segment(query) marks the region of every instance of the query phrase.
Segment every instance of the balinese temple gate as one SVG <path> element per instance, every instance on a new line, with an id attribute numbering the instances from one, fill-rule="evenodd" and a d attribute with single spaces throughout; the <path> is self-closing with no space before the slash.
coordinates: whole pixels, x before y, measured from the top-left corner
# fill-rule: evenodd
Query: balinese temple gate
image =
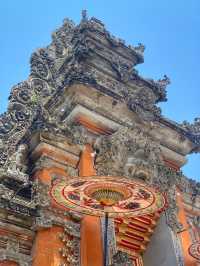
<path id="1" fill-rule="evenodd" d="M 184 176 L 180 169 L 187 162 L 186 155 L 200 151 L 200 119 L 195 119 L 193 124 L 186 122 L 179 124 L 164 117 L 156 104 L 167 100 L 166 86 L 171 82 L 166 75 L 157 81 L 142 77 L 136 69 L 137 64 L 143 63 L 144 45 L 127 46 L 124 41 L 111 35 L 102 22 L 95 18 L 88 19 L 87 14 L 83 10 L 81 23 L 76 26 L 71 20 L 65 19 L 62 26 L 52 34 L 52 41 L 50 45 L 33 53 L 30 60 L 31 70 L 29 78 L 13 87 L 9 99 L 8 111 L 0 115 L 0 266 L 200 266 L 200 184 Z"/>

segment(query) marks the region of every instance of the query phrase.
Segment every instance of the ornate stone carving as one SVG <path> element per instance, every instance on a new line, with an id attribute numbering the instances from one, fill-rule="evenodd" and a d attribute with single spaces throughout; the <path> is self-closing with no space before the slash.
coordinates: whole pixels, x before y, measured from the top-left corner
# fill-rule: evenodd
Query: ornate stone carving
<path id="1" fill-rule="evenodd" d="M 60 252 L 63 258 L 65 258 L 66 262 L 66 263 L 59 265 L 62 266 L 79 266 L 80 264 L 80 224 L 77 224 L 69 221 L 65 223 L 64 231 L 60 236 L 61 241 L 64 243 L 64 248 L 60 249 Z"/>
<path id="2" fill-rule="evenodd" d="M 32 229 L 36 231 L 39 229 L 44 228 L 49 228 L 53 226 L 54 225 L 63 226 L 64 228 L 64 232 L 69 235 L 75 237 L 80 238 L 80 221 L 82 217 L 82 215 L 80 215 L 71 211 L 64 212 L 62 211 L 52 210 L 51 206 L 48 209 L 44 208 L 40 208 L 37 212 L 37 218 L 36 216 L 33 224 Z"/>
<path id="3" fill-rule="evenodd" d="M 22 182 L 23 182 L 25 186 L 26 183 L 27 185 L 29 181 L 29 177 L 26 173 L 27 169 L 27 164 L 28 146 L 25 144 L 21 144 L 20 146 L 19 144 L 17 151 L 9 158 L 5 167 L 7 168 L 6 170 L 6 174 L 7 176 Z"/>
<path id="4" fill-rule="evenodd" d="M 195 204 L 197 199 L 199 199 L 200 197 L 200 182 L 194 181 L 196 180 L 189 179 L 182 175 L 181 174 L 181 179 L 178 185 L 179 189 L 183 192 L 188 194 L 191 195 L 191 200 L 193 204 Z"/>
<path id="5" fill-rule="evenodd" d="M 189 251 L 188 249 L 190 255 L 199 262 L 200 262 L 200 242 L 196 242 L 198 243 L 194 243 L 189 247 Z"/>
<path id="6" fill-rule="evenodd" d="M 161 92 L 163 90 L 166 89 L 167 85 L 169 85 L 171 82 L 168 76 L 166 75 L 164 75 L 163 79 L 160 79 L 156 82 L 158 86 L 160 89 Z"/>
<path id="7" fill-rule="evenodd" d="M 183 226 L 178 220 L 178 208 L 176 200 L 176 189 L 180 182 L 181 182 L 182 174 L 181 172 L 174 171 L 174 170 L 163 164 L 158 164 L 156 165 L 157 171 L 157 176 L 154 177 L 151 184 L 158 187 L 161 191 L 165 192 L 167 197 L 168 203 L 168 207 L 165 212 L 167 221 L 167 223 L 171 228 L 174 232 L 179 232 L 183 230 Z"/>
<path id="8" fill-rule="evenodd" d="M 172 231 L 171 230 L 171 234 L 174 247 L 175 252 L 178 265 L 179 266 L 184 266 L 184 258 L 182 250 L 182 246 L 179 236 Z"/>
<path id="9" fill-rule="evenodd" d="M 113 69 L 116 73 L 121 82 L 128 82 L 130 80 L 133 68 L 133 66 L 123 61 L 122 60 L 119 56 L 113 55 L 111 59 L 110 63 Z"/>
<path id="10" fill-rule="evenodd" d="M 168 194 L 167 192 L 168 202 L 169 206 L 165 213 L 166 215 L 166 219 L 167 223 L 176 234 L 184 229 L 182 224 L 178 221 L 178 209 L 179 211 L 176 201 L 176 190 L 175 186 L 171 188 L 168 188 Z"/>
<path id="11" fill-rule="evenodd" d="M 18 193 L 19 193 L 21 189 L 25 188 L 24 184 L 18 187 L 20 188 L 16 188 L 16 190 L 9 188 L 6 185 L 0 184 L 0 208 L 3 209 L 11 211 L 14 213 L 19 213 L 21 214 L 30 216 L 30 215 L 34 216 L 36 215 L 35 206 L 32 201 L 30 201 L 26 198 L 19 196 Z"/>
<path id="12" fill-rule="evenodd" d="M 5 239 L 7 242 L 6 248 L 4 249 L 1 248 L 0 251 L 0 261 L 8 260 L 13 261 L 19 264 L 19 266 L 30 266 L 31 264 L 31 256 L 30 256 L 20 253 L 19 248 L 19 242 L 17 239 L 11 238 L 5 238 Z"/>
<path id="13" fill-rule="evenodd" d="M 66 233 L 75 237 L 80 238 L 80 223 L 75 223 L 71 221 L 67 221 L 65 224 L 64 230 L 65 232 Z"/>
<path id="14" fill-rule="evenodd" d="M 48 207 L 50 204 L 49 187 L 47 184 L 42 183 L 37 179 L 33 182 L 32 189 L 32 205 L 36 207 Z"/>
<path id="15" fill-rule="evenodd" d="M 0 133 L 1 145 L 0 149 L 1 153 L 0 158 L 0 166 L 4 168 L 9 164 L 9 159 L 14 159 L 15 163 L 19 163 L 20 158 L 18 157 L 21 156 L 22 158 L 22 153 L 25 153 L 26 147 L 24 151 L 22 150 L 17 153 L 18 146 L 21 149 L 27 145 L 21 142 L 22 137 L 23 138 L 38 112 L 40 105 L 39 99 L 33 88 L 32 90 L 28 80 L 17 85 L 12 88 L 11 94 L 9 98 L 9 105 L 8 112 L 1 115 L 0 118 Z M 24 144 L 25 146 L 22 146 L 19 144 Z M 18 162 L 15 161 L 18 160 Z"/>
<path id="16" fill-rule="evenodd" d="M 132 266 L 133 264 L 133 263 L 130 257 L 127 253 L 120 251 L 118 251 L 113 257 L 113 262 L 111 266 L 124 266 L 124 265 L 128 266 Z"/>
<path id="17" fill-rule="evenodd" d="M 138 53 L 143 55 L 144 51 L 145 51 L 145 47 L 142 43 L 138 43 L 138 46 L 135 46 L 133 49 Z"/>
<path id="18" fill-rule="evenodd" d="M 6 199 L 11 200 L 12 198 L 15 194 L 16 193 L 12 190 L 8 188 L 2 184 L 0 184 L 0 194 L 2 198 Z"/>
<path id="19" fill-rule="evenodd" d="M 158 143 L 157 145 L 150 137 L 139 128 L 137 127 L 133 129 L 121 128 L 115 133 L 110 136 L 101 138 L 96 141 L 95 147 L 97 150 L 97 154 L 95 164 L 99 175 L 126 175 L 131 178 L 137 178 L 148 179 L 151 172 L 151 179 L 155 169 L 155 165 L 161 158 L 159 147 Z"/>
<path id="20" fill-rule="evenodd" d="M 196 134 L 200 134 L 200 118 L 196 118 L 195 117 L 194 122 L 193 124 L 188 123 L 190 122 L 184 121 L 183 122 L 181 126 L 186 129 Z"/>
<path id="21" fill-rule="evenodd" d="M 54 32 L 53 32 L 52 36 L 52 40 L 53 40 L 51 49 L 52 53 L 56 53 L 54 54 L 59 58 L 66 57 L 66 56 L 68 57 L 70 52 L 71 42 L 74 31 L 75 25 L 73 21 L 67 18 L 63 20 L 63 26 Z M 59 61 L 58 59 L 57 64 L 59 67 Z"/>
<path id="22" fill-rule="evenodd" d="M 34 223 L 32 227 L 33 230 L 38 230 L 44 228 L 48 228 L 52 227 L 53 223 L 53 221 L 54 215 L 52 218 L 52 214 L 48 213 L 45 213 L 44 210 L 40 210 L 38 211 L 38 215 L 35 219 Z"/>
<path id="23" fill-rule="evenodd" d="M 153 120 L 161 115 L 161 111 L 160 108 L 155 105 L 157 99 L 152 91 L 146 88 L 147 89 L 143 88 L 136 93 L 131 93 L 127 98 L 127 103 L 130 109 L 137 113 L 142 119 L 147 120 Z"/>
<path id="24" fill-rule="evenodd" d="M 65 259 L 67 263 L 64 263 L 59 266 L 79 266 L 80 264 L 80 240 L 76 238 L 74 238 L 71 240 L 64 234 L 62 234 L 61 237 L 61 241 L 64 242 L 65 246 L 64 248 L 60 249 L 60 252 L 63 258 L 65 258 Z"/>
<path id="25" fill-rule="evenodd" d="M 168 225 L 176 232 L 182 230 L 182 226 L 178 221 L 177 215 L 178 209 L 176 202 L 176 187 L 181 183 L 182 177 L 182 173 L 175 171 L 164 165 L 159 144 L 154 141 L 148 134 L 139 128 L 133 128 L 135 129 L 122 128 L 112 135 L 98 139 L 95 145 L 97 152 L 95 163 L 98 175 L 119 175 L 139 179 L 150 185 L 158 187 L 161 191 L 166 192 L 169 203 L 169 207 L 166 212 Z"/>
<path id="26" fill-rule="evenodd" d="M 116 98 L 120 101 L 125 102 L 130 109 L 139 114 L 144 119 L 157 119 L 160 115 L 160 110 L 156 105 L 157 102 L 166 100 L 166 85 L 169 84 L 169 78 L 166 76 L 162 79 L 155 81 L 142 78 L 133 67 L 137 64 L 143 62 L 143 55 L 144 47 L 141 43 L 136 47 L 127 47 L 123 40 L 113 37 L 105 28 L 102 22 L 94 18 L 88 20 L 84 12 L 82 22 L 77 27 L 70 19 L 65 19 L 63 25 L 52 34 L 52 42 L 48 47 L 37 50 L 31 57 L 31 74 L 28 80 L 18 84 L 13 87 L 9 100 L 9 106 L 8 111 L 0 116 L 0 166 L 3 167 L 10 156 L 16 152 L 18 146 L 23 138 L 27 141 L 27 135 L 33 131 L 43 128 L 59 128 L 60 132 L 66 129 L 59 127 L 58 118 L 48 111 L 50 101 L 57 105 L 62 97 L 65 87 L 75 82 L 89 84 L 101 91 Z M 197 144 L 199 138 L 197 132 L 199 122 L 197 120 L 191 134 L 185 134 Z M 89 63 L 92 58 L 98 62 L 98 68 L 94 64 Z M 120 47 L 122 53 L 117 52 Z M 109 45 L 105 46 L 105 40 Z M 113 75 L 108 74 L 111 71 Z"/>
<path id="27" fill-rule="evenodd" d="M 198 228 L 199 231 L 200 229 L 200 216 L 194 216 L 193 219 L 193 225 Z"/>
<path id="28" fill-rule="evenodd" d="M 185 131 L 186 129 L 187 135 L 188 135 L 192 138 L 193 142 L 195 142 L 199 147 L 200 143 L 200 118 L 195 118 L 194 121 L 194 123 L 192 124 L 186 121 L 182 121 L 184 122 L 180 125 Z"/>

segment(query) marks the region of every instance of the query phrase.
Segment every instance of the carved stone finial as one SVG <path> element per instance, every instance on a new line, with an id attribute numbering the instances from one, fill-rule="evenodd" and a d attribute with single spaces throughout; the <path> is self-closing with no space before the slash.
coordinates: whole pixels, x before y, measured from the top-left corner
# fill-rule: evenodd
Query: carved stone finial
<path id="1" fill-rule="evenodd" d="M 167 88 L 165 87 L 171 83 L 170 79 L 166 74 L 165 76 L 164 74 L 163 79 L 159 79 L 157 82 L 158 85 L 163 88 Z"/>
<path id="2" fill-rule="evenodd" d="M 82 22 L 84 22 L 88 20 L 87 14 L 87 10 L 83 9 L 85 10 L 82 10 Z"/>
<path id="3" fill-rule="evenodd" d="M 68 28 L 69 28 L 69 29 L 74 27 L 75 25 L 73 21 L 67 18 L 66 17 L 63 21 L 63 25 Z"/>
<path id="4" fill-rule="evenodd" d="M 134 50 L 141 54 L 143 54 L 145 50 L 145 45 L 141 44 L 143 43 L 138 43 L 138 46 L 136 46 L 135 45 Z"/>

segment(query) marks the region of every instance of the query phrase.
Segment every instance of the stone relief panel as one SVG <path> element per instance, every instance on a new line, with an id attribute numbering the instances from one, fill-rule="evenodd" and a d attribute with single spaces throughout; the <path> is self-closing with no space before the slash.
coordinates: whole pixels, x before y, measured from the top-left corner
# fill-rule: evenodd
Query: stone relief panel
<path id="1" fill-rule="evenodd" d="M 96 142 L 94 146 L 97 152 L 95 163 L 97 170 L 98 174 L 111 175 L 116 175 L 118 174 L 125 175 L 131 178 L 139 178 L 145 181 L 151 176 L 151 180 L 157 173 L 156 165 L 161 164 L 162 162 L 161 152 L 158 144 L 153 141 L 150 137 L 138 127 L 133 128 L 135 129 L 123 128 L 119 129 L 118 131 L 110 136 L 100 137 Z M 152 182 L 150 179 L 148 182 Z"/>
<path id="2" fill-rule="evenodd" d="M 129 266 L 133 266 L 133 262 L 132 260 L 127 253 L 120 251 L 119 251 L 114 255 L 113 260 L 113 262 L 111 266 L 125 266 L 123 265 Z"/>
<path id="3" fill-rule="evenodd" d="M 126 128 L 122 128 L 112 135 L 99 138 L 96 142 L 94 146 L 97 152 L 95 162 L 98 175 L 118 175 L 125 176 L 129 178 L 137 179 L 152 186 L 157 187 L 167 195 L 169 207 L 166 213 L 168 223 L 172 229 L 176 232 L 180 231 L 182 229 L 182 225 L 178 221 L 177 216 L 178 208 L 176 202 L 176 189 L 182 178 L 182 173 L 174 171 L 165 165 L 163 161 L 159 143 L 155 142 L 148 134 L 138 127 L 132 129 Z"/>
<path id="4" fill-rule="evenodd" d="M 6 243 L 6 245 L 5 249 L 1 248 L 0 249 L 0 261 L 9 260 L 13 261 L 19 264 L 19 266 L 30 266 L 31 264 L 32 259 L 31 256 L 24 254 L 23 255 L 20 251 L 20 243 L 18 239 L 1 236 L 0 239 L 2 243 L 2 241 Z"/>

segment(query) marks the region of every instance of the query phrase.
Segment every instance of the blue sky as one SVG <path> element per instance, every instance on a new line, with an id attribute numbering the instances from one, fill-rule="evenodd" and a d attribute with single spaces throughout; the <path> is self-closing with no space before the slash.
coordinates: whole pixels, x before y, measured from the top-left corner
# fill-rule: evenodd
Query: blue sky
<path id="1" fill-rule="evenodd" d="M 145 63 L 137 67 L 140 74 L 146 77 L 157 79 L 166 74 L 170 77 L 172 82 L 168 89 L 168 102 L 160 104 L 164 115 L 173 120 L 180 122 L 184 120 L 192 121 L 194 117 L 200 116 L 200 96 L 199 81 L 200 61 L 199 57 L 200 51 L 200 0 L 129 0 L 87 0 L 89 1 L 79 0 L 20 0 L 14 1 L 8 0 L 1 2 L 0 9 L 0 28 L 1 32 L 0 39 L 0 84 L 1 88 L 0 93 L 0 113 L 6 110 L 8 95 L 11 87 L 15 84 L 26 79 L 29 73 L 29 59 L 32 52 L 36 49 L 47 45 L 51 39 L 51 33 L 62 24 L 62 20 L 66 17 L 73 19 L 77 24 L 80 19 L 80 14 L 82 9 L 88 9 L 88 16 L 95 16 L 104 22 L 108 29 L 115 35 L 124 39 L 127 43 L 135 45 L 140 42 L 146 45 L 145 56 Z M 189 162 L 183 169 L 185 174 L 200 181 L 200 154 L 189 155 Z"/>

